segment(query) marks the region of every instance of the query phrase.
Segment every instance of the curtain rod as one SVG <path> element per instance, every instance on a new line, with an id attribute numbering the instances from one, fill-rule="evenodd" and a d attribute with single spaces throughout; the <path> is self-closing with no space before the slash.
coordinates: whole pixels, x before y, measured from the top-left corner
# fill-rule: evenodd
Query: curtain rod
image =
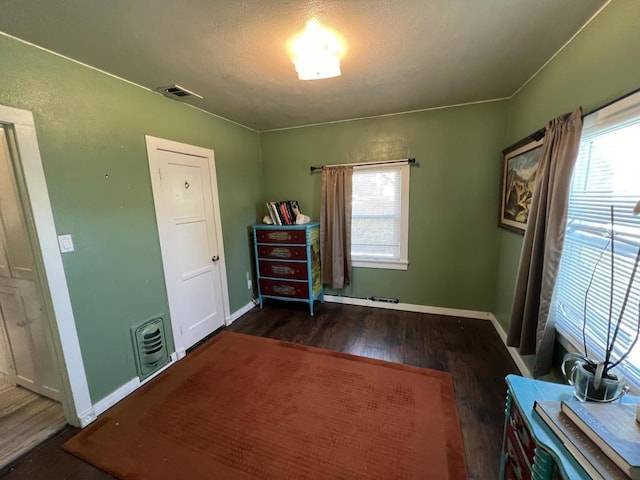
<path id="1" fill-rule="evenodd" d="M 415 158 L 408 158 L 406 159 L 395 160 L 383 161 L 378 161 L 362 163 L 349 163 L 345 164 L 325 165 L 317 167 L 312 165 L 310 168 L 310 172 L 313 173 L 317 170 L 321 170 L 325 168 L 332 168 L 344 166 L 360 166 L 381 165 L 386 164 L 407 163 L 410 165 L 417 163 Z"/>
<path id="2" fill-rule="evenodd" d="M 583 118 L 587 116 L 597 112 L 617 102 L 635 94 L 640 92 L 640 88 L 639 88 L 618 97 L 591 110 L 591 111 L 582 114 Z"/>

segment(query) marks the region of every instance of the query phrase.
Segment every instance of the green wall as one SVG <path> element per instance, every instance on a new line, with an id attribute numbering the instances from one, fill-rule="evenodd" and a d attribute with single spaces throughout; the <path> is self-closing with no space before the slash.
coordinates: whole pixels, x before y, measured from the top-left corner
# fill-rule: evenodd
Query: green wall
<path id="1" fill-rule="evenodd" d="M 508 140 L 503 147 L 513 143 L 545 125 L 547 121 L 561 114 L 582 106 L 585 113 L 640 87 L 640 3 L 636 0 L 614 0 L 545 68 L 509 102 L 509 117 Z M 500 230 L 500 249 L 498 267 L 498 278 L 494 311 L 497 318 L 504 327 L 508 327 L 516 274 L 523 237 L 508 231 Z"/>
<path id="2" fill-rule="evenodd" d="M 0 36 L 0 104 L 33 111 L 57 232 L 72 234 L 76 251 L 62 256 L 92 400 L 99 400 L 136 376 L 129 330 L 131 326 L 157 316 L 163 316 L 170 333 L 169 318 L 145 143 L 145 134 L 214 149 L 215 155 L 227 268 L 231 313 L 245 305 L 250 299 L 245 276 L 251 268 L 246 226 L 255 221 L 255 204 L 262 196 L 259 134 L 253 131 L 9 38 Z"/>
<path id="3" fill-rule="evenodd" d="M 415 157 L 420 165 L 411 168 L 409 267 L 408 271 L 354 269 L 352 286 L 333 293 L 356 297 L 380 296 L 395 297 L 406 303 L 494 312 L 503 326 L 507 327 L 522 236 L 496 228 L 501 149 L 539 128 L 552 118 L 581 104 L 586 112 L 640 86 L 640 1 L 615 0 L 512 100 L 269 132 L 261 134 L 6 37 L 0 36 L 0 104 L 33 111 L 57 232 L 73 234 L 76 252 L 62 255 L 92 398 L 95 403 L 136 375 L 129 339 L 129 327 L 159 314 L 169 321 L 144 138 L 146 134 L 209 148 L 215 150 L 231 308 L 232 313 L 250 300 L 245 274 L 252 270 L 247 227 L 267 213 L 263 201 L 296 198 L 310 217 L 319 219 L 321 174 L 309 174 L 309 166 Z"/>
<path id="4" fill-rule="evenodd" d="M 351 286 L 341 290 L 327 292 L 354 297 L 382 296 L 397 298 L 404 303 L 485 311 L 492 311 L 496 276 L 498 234 L 496 230 L 500 160 L 500 152 L 505 141 L 507 103 L 503 101 L 466 106 L 262 133 L 261 138 L 264 181 L 264 200 L 299 199 L 303 213 L 309 214 L 315 221 L 319 218 L 321 191 L 321 173 L 309 174 L 310 165 L 350 163 L 415 157 L 420 165 L 411 168 L 409 246 L 409 267 L 407 271 L 354 268 Z"/>

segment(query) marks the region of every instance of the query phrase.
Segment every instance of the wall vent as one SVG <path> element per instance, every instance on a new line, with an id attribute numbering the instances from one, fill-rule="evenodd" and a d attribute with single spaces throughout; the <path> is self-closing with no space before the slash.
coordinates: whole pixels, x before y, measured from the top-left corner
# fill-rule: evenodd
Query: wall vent
<path id="1" fill-rule="evenodd" d="M 191 97 L 202 99 L 203 97 L 176 84 L 158 88 L 157 90 L 164 95 L 168 97 L 180 100 Z"/>
<path id="2" fill-rule="evenodd" d="M 138 374 L 141 380 L 149 376 L 167 363 L 169 358 L 166 342 L 166 337 L 162 318 L 155 318 L 131 329 L 134 346 L 134 353 Z"/>
<path id="3" fill-rule="evenodd" d="M 371 296 L 370 298 L 369 296 L 369 300 L 373 301 L 389 303 L 393 303 L 396 304 L 400 301 L 396 298 L 379 297 L 375 296 Z"/>

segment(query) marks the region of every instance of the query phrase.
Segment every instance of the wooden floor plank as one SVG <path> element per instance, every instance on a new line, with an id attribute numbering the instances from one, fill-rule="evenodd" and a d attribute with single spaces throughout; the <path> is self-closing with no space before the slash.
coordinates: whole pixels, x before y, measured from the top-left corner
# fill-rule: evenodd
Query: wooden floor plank
<path id="1" fill-rule="evenodd" d="M 315 315 L 311 317 L 305 304 L 268 302 L 262 310 L 256 308 L 236 321 L 228 330 L 335 350 L 449 372 L 453 377 L 470 479 L 485 480 L 498 478 L 506 387 L 503 377 L 518 371 L 490 321 L 466 319 L 328 303 L 316 306 Z M 111 477 L 61 450 L 61 444 L 78 430 L 69 427 L 63 433 L 46 442 L 12 467 L 0 473 L 2 480 L 31 480 L 35 478 L 104 480 Z"/>
<path id="2" fill-rule="evenodd" d="M 66 423 L 62 406 L 58 403 L 38 395 L 18 386 L 8 385 L 4 383 L 0 391 L 0 467 L 11 464 L 15 460 L 65 427 Z"/>

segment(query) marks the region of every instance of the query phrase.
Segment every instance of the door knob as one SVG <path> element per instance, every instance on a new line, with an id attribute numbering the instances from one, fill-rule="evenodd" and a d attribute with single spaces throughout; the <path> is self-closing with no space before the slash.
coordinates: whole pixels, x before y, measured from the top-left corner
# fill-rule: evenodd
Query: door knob
<path id="1" fill-rule="evenodd" d="M 212 257 L 212 262 L 217 262 L 219 260 L 219 256 L 216 255 Z"/>

